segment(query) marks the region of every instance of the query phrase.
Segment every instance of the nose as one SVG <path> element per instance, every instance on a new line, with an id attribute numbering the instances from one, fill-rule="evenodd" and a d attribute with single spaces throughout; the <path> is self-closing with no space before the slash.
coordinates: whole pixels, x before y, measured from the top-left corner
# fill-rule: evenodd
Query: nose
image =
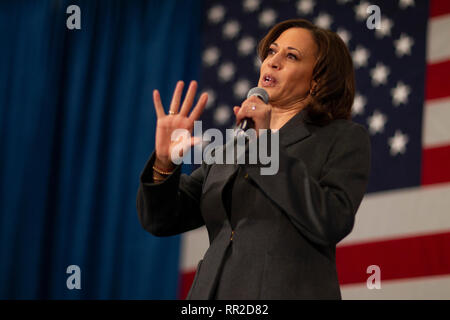
<path id="1" fill-rule="evenodd" d="M 269 58 L 268 64 L 270 68 L 272 68 L 278 70 L 281 68 L 281 62 L 280 55 L 278 52 L 270 57 Z"/>

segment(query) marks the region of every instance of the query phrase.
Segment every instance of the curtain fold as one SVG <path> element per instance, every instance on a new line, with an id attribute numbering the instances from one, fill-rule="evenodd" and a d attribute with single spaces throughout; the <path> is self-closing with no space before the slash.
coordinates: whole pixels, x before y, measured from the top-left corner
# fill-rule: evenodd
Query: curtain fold
<path id="1" fill-rule="evenodd" d="M 152 99 L 152 89 L 158 88 L 167 107 L 177 80 L 189 81 L 198 77 L 201 43 L 201 1 L 58 1 L 4 1 L 0 2 L 0 221 L 0 299 L 174 299 L 177 295 L 178 275 L 179 237 L 157 238 L 146 233 L 139 224 L 135 204 L 139 173 L 153 148 L 156 119 Z M 81 30 L 67 30 L 66 25 L 66 8 L 74 3 L 81 8 Z M 81 270 L 81 290 L 69 290 L 66 286 L 68 265 L 78 265 Z"/>

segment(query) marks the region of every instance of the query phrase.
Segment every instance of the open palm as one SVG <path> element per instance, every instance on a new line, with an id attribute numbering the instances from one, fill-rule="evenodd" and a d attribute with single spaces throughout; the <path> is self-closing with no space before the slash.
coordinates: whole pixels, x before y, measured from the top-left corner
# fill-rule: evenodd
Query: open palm
<path id="1" fill-rule="evenodd" d="M 153 95 L 153 99 L 157 117 L 155 148 L 157 159 L 168 167 L 174 162 L 171 156 L 174 149 L 179 150 L 186 150 L 192 146 L 196 141 L 192 138 L 187 140 L 182 136 L 171 137 L 177 129 L 183 129 L 188 130 L 191 134 L 194 126 L 194 121 L 199 119 L 206 105 L 208 97 L 207 93 L 203 93 L 200 97 L 197 103 L 190 114 L 189 113 L 193 104 L 197 88 L 197 82 L 192 80 L 180 109 L 181 98 L 184 85 L 183 81 L 179 81 L 176 86 L 169 109 L 169 114 L 165 113 L 158 90 L 154 90 Z"/>

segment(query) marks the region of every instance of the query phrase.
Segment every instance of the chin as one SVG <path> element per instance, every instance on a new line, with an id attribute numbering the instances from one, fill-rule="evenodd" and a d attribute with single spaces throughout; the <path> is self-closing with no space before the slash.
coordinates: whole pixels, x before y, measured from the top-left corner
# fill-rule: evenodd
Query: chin
<path id="1" fill-rule="evenodd" d="M 269 86 L 261 86 L 261 88 L 262 88 L 268 92 L 269 94 L 273 94 L 277 91 L 275 87 Z"/>

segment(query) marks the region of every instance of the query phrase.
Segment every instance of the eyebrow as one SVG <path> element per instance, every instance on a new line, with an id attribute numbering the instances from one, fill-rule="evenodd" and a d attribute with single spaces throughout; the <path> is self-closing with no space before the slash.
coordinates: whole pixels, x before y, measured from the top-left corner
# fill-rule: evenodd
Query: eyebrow
<path id="1" fill-rule="evenodd" d="M 303 53 L 299 50 L 293 47 L 287 47 L 288 49 L 297 51 L 301 56 L 302 57 L 304 57 Z M 279 47 L 279 45 L 275 42 L 271 43 L 277 47 Z"/>

